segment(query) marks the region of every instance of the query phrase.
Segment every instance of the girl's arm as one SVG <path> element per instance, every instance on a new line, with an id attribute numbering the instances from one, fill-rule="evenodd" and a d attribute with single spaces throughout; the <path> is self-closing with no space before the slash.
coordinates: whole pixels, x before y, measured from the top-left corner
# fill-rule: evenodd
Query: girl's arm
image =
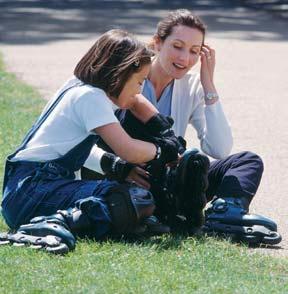
<path id="1" fill-rule="evenodd" d="M 153 116 L 156 114 L 160 113 L 159 112 L 154 105 L 141 94 L 137 94 L 135 97 L 135 102 L 131 109 L 130 110 L 134 115 L 137 118 L 142 122 L 145 123 Z"/>
<path id="2" fill-rule="evenodd" d="M 121 158 L 129 162 L 138 164 L 147 162 L 154 159 L 156 154 L 157 149 L 155 145 L 151 143 L 138 140 L 130 137 L 121 126 L 119 123 L 111 123 L 94 129 L 95 132 L 102 137 L 102 138 L 117 155 Z"/>

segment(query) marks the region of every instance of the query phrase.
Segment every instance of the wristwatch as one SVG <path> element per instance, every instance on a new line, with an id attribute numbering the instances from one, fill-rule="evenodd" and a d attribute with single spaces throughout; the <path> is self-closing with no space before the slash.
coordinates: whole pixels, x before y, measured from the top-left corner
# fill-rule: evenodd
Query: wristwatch
<path id="1" fill-rule="evenodd" d="M 161 147 L 159 145 L 155 144 L 156 148 L 156 152 L 155 156 L 153 160 L 158 160 L 160 158 L 161 154 Z"/>
<path id="2" fill-rule="evenodd" d="M 208 92 L 205 96 L 205 100 L 211 101 L 212 100 L 220 98 L 219 97 L 217 93 L 213 92 Z"/>

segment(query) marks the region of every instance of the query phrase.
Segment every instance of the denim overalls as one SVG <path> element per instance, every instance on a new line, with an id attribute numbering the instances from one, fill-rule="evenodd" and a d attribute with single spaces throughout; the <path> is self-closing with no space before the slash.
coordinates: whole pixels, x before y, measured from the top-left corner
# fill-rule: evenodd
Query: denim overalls
<path id="1" fill-rule="evenodd" d="M 97 141 L 98 135 L 90 135 L 63 156 L 57 159 L 45 162 L 19 161 L 10 161 L 18 152 L 23 149 L 51 112 L 57 105 L 67 91 L 73 87 L 84 85 L 82 84 L 76 84 L 62 92 L 51 106 L 38 120 L 32 127 L 17 150 L 7 158 L 6 162 L 3 187 L 2 213 L 6 222 L 11 229 L 16 229 L 22 224 L 29 222 L 32 217 L 44 215 L 50 215 L 54 213 L 59 209 L 63 210 L 80 205 L 87 199 L 88 203 L 94 202 L 93 207 L 95 211 L 95 222 L 97 233 L 95 237 L 100 237 L 107 233 L 111 227 L 111 221 L 109 212 L 104 197 L 108 190 L 118 184 L 117 182 L 105 180 L 94 181 L 86 180 L 75 180 L 75 172 L 81 168 L 89 155 L 92 147 Z"/>

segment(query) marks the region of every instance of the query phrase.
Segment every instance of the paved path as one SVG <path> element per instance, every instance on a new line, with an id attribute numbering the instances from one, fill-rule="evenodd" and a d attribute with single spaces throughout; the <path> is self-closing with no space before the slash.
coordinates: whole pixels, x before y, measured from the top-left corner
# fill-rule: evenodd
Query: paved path
<path id="1" fill-rule="evenodd" d="M 288 255 L 288 188 L 288 126 L 287 113 L 288 85 L 287 81 L 288 63 L 287 55 L 288 49 L 287 21 L 278 19 L 271 14 L 261 11 L 244 8 L 236 1 L 202 1 L 211 5 L 200 5 L 201 1 L 195 1 L 193 7 L 209 26 L 208 43 L 214 46 L 217 51 L 216 84 L 226 113 L 233 127 L 234 143 L 233 153 L 245 150 L 251 150 L 262 156 L 265 164 L 265 171 L 262 182 L 254 201 L 251 210 L 273 218 L 279 225 L 279 230 L 283 236 L 283 240 L 278 249 L 257 249 L 257 251 L 274 254 L 278 256 Z M 102 1 L 101 5 L 96 1 L 4 1 L 0 0 L 0 49 L 4 54 L 4 58 L 9 70 L 13 71 L 22 79 L 39 89 L 44 98 L 48 98 L 71 74 L 77 61 L 92 44 L 97 36 L 104 31 L 115 26 L 127 28 L 146 40 L 153 34 L 157 20 L 171 8 L 188 7 L 186 1 L 178 1 L 181 6 L 175 6 L 173 0 L 169 7 L 161 0 L 147 0 L 144 4 L 139 1 Z M 196 142 L 194 131 L 189 129 L 187 135 Z"/>

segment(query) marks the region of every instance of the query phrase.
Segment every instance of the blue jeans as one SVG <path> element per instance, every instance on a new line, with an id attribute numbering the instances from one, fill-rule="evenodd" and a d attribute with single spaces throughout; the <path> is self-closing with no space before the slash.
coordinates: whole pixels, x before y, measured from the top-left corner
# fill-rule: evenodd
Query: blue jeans
<path id="1" fill-rule="evenodd" d="M 27 133 L 17 150 L 7 158 L 4 177 L 3 191 L 2 212 L 5 220 L 11 229 L 16 229 L 22 224 L 29 222 L 31 218 L 42 215 L 45 216 L 53 214 L 60 210 L 64 210 L 75 207 L 79 202 L 84 203 L 86 198 L 93 208 L 96 215 L 92 217 L 95 221 L 94 227 L 96 232 L 95 237 L 100 237 L 108 232 L 111 226 L 111 220 L 107 205 L 105 201 L 105 196 L 109 189 L 118 184 L 110 181 L 93 181 L 75 180 L 75 176 L 74 172 L 78 170 L 82 167 L 89 155 L 92 147 L 99 138 L 96 134 L 90 134 L 85 139 L 62 156 L 54 160 L 45 162 L 17 161 L 12 160 L 19 151 L 25 149 L 27 144 L 39 129 L 43 123 L 65 95 L 70 88 L 83 86 L 83 83 L 75 83 L 75 84 L 63 90 L 45 112 L 38 119 Z"/>
<path id="2" fill-rule="evenodd" d="M 57 210 L 65 210 L 75 206 L 78 201 L 92 196 L 98 204 L 98 217 L 100 226 L 97 230 L 99 231 L 99 236 L 107 233 L 110 229 L 111 221 L 108 209 L 105 200 L 105 195 L 110 188 L 119 183 L 106 180 L 95 181 L 83 180 L 75 180 L 73 175 L 69 170 L 64 168 L 56 163 L 50 162 L 44 163 L 22 162 L 15 162 L 8 168 L 9 176 L 7 183 L 4 190 L 4 196 L 2 204 L 2 213 L 6 222 L 11 229 L 16 229 L 22 224 L 28 223 L 32 217 L 44 215 L 50 215 L 57 212 Z"/>

